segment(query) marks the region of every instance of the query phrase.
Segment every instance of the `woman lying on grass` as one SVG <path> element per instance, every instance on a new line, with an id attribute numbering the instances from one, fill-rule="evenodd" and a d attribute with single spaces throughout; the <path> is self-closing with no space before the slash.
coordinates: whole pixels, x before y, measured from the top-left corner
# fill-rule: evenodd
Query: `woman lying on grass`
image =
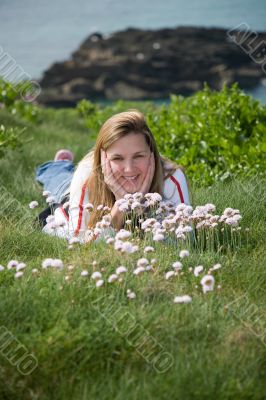
<path id="1" fill-rule="evenodd" d="M 180 166 L 160 155 L 157 148 L 155 140 L 146 122 L 143 114 L 136 110 L 130 110 L 115 115 L 110 118 L 102 125 L 94 147 L 81 161 L 74 173 L 73 156 L 69 150 L 60 150 L 56 155 L 54 161 L 50 161 L 38 167 L 36 177 L 37 181 L 43 184 L 49 203 L 55 203 L 51 208 L 55 208 L 53 221 L 49 224 L 49 219 L 43 228 L 44 232 L 69 239 L 75 236 L 79 238 L 81 242 L 86 242 L 86 230 L 95 227 L 96 223 L 101 220 L 103 213 L 109 210 L 111 218 L 111 227 L 119 231 L 124 225 L 125 213 L 119 210 L 116 201 L 123 198 L 126 194 L 139 192 L 143 194 L 156 192 L 161 194 L 163 200 L 169 201 L 175 205 L 182 203 L 189 204 L 189 193 L 186 178 Z M 47 216 L 46 212 L 42 217 Z M 64 204 L 59 204 L 69 200 Z"/>

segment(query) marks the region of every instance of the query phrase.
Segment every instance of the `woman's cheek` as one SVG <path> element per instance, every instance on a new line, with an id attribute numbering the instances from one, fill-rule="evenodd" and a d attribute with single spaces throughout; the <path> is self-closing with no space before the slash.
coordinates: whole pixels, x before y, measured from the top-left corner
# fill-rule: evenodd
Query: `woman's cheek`
<path id="1" fill-rule="evenodd" d="M 145 160 L 142 164 L 141 169 L 144 174 L 146 174 L 148 172 L 149 164 L 149 160 Z"/>
<path id="2" fill-rule="evenodd" d="M 118 172 L 119 172 L 119 167 L 115 162 L 111 161 L 110 160 L 110 164 L 113 174 L 114 174 Z"/>

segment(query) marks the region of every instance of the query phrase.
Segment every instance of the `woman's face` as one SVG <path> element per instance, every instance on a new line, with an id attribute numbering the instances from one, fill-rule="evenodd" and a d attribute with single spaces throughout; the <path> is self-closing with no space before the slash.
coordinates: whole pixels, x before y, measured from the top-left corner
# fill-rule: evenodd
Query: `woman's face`
<path id="1" fill-rule="evenodd" d="M 113 174 L 120 172 L 121 176 L 118 181 L 127 193 L 133 193 L 139 191 L 149 168 L 151 151 L 143 135 L 139 133 L 130 133 L 119 139 L 110 146 L 106 152 L 108 160 L 110 160 L 110 163 Z"/>

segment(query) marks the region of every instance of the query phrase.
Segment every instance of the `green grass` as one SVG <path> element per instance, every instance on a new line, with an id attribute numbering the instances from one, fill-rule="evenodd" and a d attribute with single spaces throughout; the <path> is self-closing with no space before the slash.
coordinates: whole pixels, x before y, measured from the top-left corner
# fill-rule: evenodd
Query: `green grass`
<path id="1" fill-rule="evenodd" d="M 122 256 L 100 243 L 68 250 L 65 242 L 35 231 L 30 233 L 27 227 L 17 223 L 22 214 L 28 212 L 27 204 L 36 198 L 45 208 L 40 188 L 34 181 L 34 168 L 40 163 L 52 158 L 56 150 L 61 147 L 71 148 L 79 160 L 92 144 L 96 133 L 88 130 L 75 110 L 42 110 L 39 123 L 25 122 L 1 109 L 0 120 L 6 127 L 28 127 L 24 137 L 33 139 L 18 151 L 9 151 L 0 162 L 0 176 L 1 192 L 6 191 L 21 204 L 21 210 L 17 207 L 14 215 L 11 205 L 4 213 L 0 212 L 0 264 L 5 265 L 12 258 L 27 263 L 26 271 L 21 279 L 16 280 L 12 271 L 0 271 L 0 327 L 5 327 L 38 361 L 38 366 L 30 375 L 23 375 L 3 356 L 0 339 L 0 399 L 82 400 L 101 399 L 218 399 L 263 399 L 265 394 L 265 327 L 264 323 L 265 285 L 265 212 L 262 188 L 263 180 L 258 176 L 244 180 L 237 179 L 217 183 L 210 188 L 192 187 L 194 205 L 212 202 L 217 205 L 218 213 L 228 206 L 240 209 L 242 216 L 242 244 L 240 248 L 220 252 L 208 251 L 201 253 L 194 250 L 184 264 L 184 275 L 170 282 L 164 280 L 164 273 L 177 258 L 178 250 L 172 246 L 156 245 L 157 268 L 156 273 L 138 277 L 128 274 L 124 282 L 106 285 L 98 290 L 91 280 L 80 276 L 80 271 L 85 268 L 92 272 L 92 261 L 97 260 L 99 268 L 105 268 L 105 277 L 122 263 L 131 270 L 138 255 Z M 207 268 L 220 261 L 223 268 L 215 273 L 216 290 L 205 295 L 195 285 L 200 281 L 188 271 L 188 267 L 202 264 Z M 61 258 L 66 266 L 75 265 L 72 273 L 65 267 L 62 271 L 42 270 L 41 261 L 48 257 Z M 163 373 L 156 371 L 155 357 L 161 350 L 170 354 L 173 364 Z M 173 304 L 174 295 L 189 294 L 194 298 L 191 304 Z M 133 289 L 138 297 L 130 302 L 125 295 L 128 288 Z M 152 339 L 156 344 L 155 356 L 147 357 L 152 351 Z M 41 269 L 37 277 L 31 274 L 31 268 Z M 29 221 L 36 214 L 38 210 L 30 210 Z M 69 281 L 64 280 L 66 275 L 71 276 Z M 140 345 L 146 337 L 146 344 Z"/>

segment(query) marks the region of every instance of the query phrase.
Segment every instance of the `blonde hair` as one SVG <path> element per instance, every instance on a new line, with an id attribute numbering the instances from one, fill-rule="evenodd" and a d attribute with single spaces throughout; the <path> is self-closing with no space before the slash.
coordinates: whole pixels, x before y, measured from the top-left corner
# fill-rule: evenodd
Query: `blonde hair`
<path id="1" fill-rule="evenodd" d="M 102 204 L 111 208 L 115 202 L 115 196 L 104 181 L 101 165 L 101 150 L 105 151 L 116 141 L 130 133 L 139 133 L 143 135 L 151 151 L 154 155 L 155 165 L 155 171 L 151 186 L 149 191 L 163 194 L 163 182 L 180 166 L 165 158 L 160 156 L 154 137 L 149 128 L 142 113 L 134 108 L 130 110 L 116 114 L 109 118 L 102 126 L 97 137 L 95 145 L 89 153 L 85 156 L 81 162 L 91 160 L 92 164 L 92 169 L 87 184 L 89 192 L 89 199 L 95 208 L 91 213 L 88 227 L 91 228 L 102 218 L 102 211 L 97 211 L 97 207 Z"/>

